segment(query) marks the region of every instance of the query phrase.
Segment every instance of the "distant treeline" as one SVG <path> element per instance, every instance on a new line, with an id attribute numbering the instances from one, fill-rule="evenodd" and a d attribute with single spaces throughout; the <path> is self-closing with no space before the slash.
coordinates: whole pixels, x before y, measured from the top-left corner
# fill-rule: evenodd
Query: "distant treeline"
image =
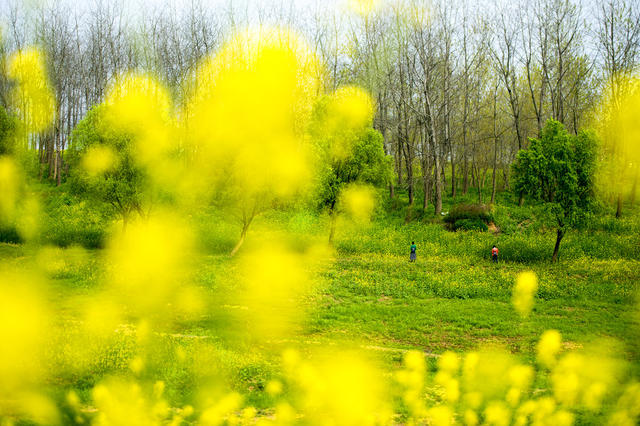
<path id="1" fill-rule="evenodd" d="M 601 124 L 604 104 L 617 105 L 629 86 L 629 77 L 637 70 L 640 50 L 640 6 L 633 0 L 609 0 L 599 4 L 565 0 L 522 0 L 479 8 L 476 2 L 454 1 L 382 1 L 369 13 L 325 8 L 319 1 L 316 7 L 302 10 L 293 3 L 256 10 L 231 5 L 214 7 L 201 0 L 193 0 L 179 8 L 169 7 L 147 10 L 132 18 L 124 2 L 97 1 L 82 7 L 52 1 L 29 7 L 22 1 L 9 1 L 2 13 L 4 31 L 0 40 L 0 60 L 4 67 L 11 53 L 34 44 L 45 50 L 50 81 L 57 101 L 55 124 L 45 133 L 25 136 L 24 145 L 37 152 L 41 178 L 62 182 L 69 170 L 64 156 L 72 130 L 92 106 L 101 102 L 106 88 L 117 74 L 133 69 L 153 72 L 168 87 L 177 105 L 185 102 L 197 64 L 220 47 L 236 31 L 262 24 L 288 26 L 300 32 L 325 66 L 320 77 L 325 93 L 350 83 L 368 89 L 376 103 L 375 128 L 383 134 L 386 152 L 394 157 L 395 178 L 389 188 L 393 197 L 394 187 L 407 188 L 411 205 L 419 192 L 424 209 L 433 202 L 436 214 L 440 213 L 444 193 L 468 192 L 474 186 L 479 196 L 491 173 L 494 197 L 498 173 L 508 188 L 510 168 L 519 150 L 528 146 L 528 137 L 537 137 L 548 118 L 562 122 L 570 133 Z M 10 111 L 15 107 L 9 99 L 12 83 L 3 71 L 0 76 L 0 103 Z M 637 180 L 637 164 L 631 163 L 629 173 L 619 170 L 618 182 L 627 176 Z"/>

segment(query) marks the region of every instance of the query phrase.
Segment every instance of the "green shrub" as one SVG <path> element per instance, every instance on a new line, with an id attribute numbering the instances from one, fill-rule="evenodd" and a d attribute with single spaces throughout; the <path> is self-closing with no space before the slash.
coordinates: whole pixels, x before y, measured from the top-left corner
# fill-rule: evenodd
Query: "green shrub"
<path id="1" fill-rule="evenodd" d="M 67 247 L 73 245 L 78 245 L 88 248 L 103 248 L 107 233 L 107 229 L 111 222 L 111 217 L 105 210 L 101 210 L 91 203 L 79 199 L 66 193 L 50 193 L 47 199 L 46 216 L 42 228 L 42 242 L 62 247 Z"/>
<path id="2" fill-rule="evenodd" d="M 16 228 L 12 225 L 0 225 L 0 243 L 10 243 L 19 244 L 23 242 L 23 241 Z"/>
<path id="3" fill-rule="evenodd" d="M 455 231 L 461 230 L 468 231 L 479 231 L 486 232 L 488 229 L 487 225 L 480 219 L 462 219 L 455 222 L 452 227 Z"/>
<path id="4" fill-rule="evenodd" d="M 444 221 L 449 224 L 454 224 L 460 220 L 478 220 L 483 222 L 486 224 L 493 221 L 493 216 L 487 206 L 479 204 L 459 204 L 452 207 L 451 211 L 444 217 Z"/>

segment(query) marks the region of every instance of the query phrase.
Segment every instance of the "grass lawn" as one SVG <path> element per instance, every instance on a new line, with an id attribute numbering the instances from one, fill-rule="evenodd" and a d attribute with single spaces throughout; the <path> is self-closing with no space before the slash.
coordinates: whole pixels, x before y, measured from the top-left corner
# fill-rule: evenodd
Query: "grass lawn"
<path id="1" fill-rule="evenodd" d="M 231 259 L 227 254 L 239 232 L 237 225 L 207 212 L 191 219 L 198 236 L 198 255 L 191 259 L 191 279 L 206 307 L 197 318 L 183 318 L 159 327 L 152 344 L 144 350 L 147 368 L 141 374 L 130 366 L 141 353 L 136 320 L 124 318 L 114 335 L 97 344 L 97 358 L 78 371 L 68 365 L 79 345 L 73 337 L 86 305 L 102 295 L 110 266 L 104 249 L 52 248 L 0 243 L 0 260 L 5 267 L 21 270 L 41 270 L 48 282 L 47 299 L 55 309 L 53 317 L 61 333 L 51 347 L 57 354 L 48 358 L 54 375 L 48 379 L 51 393 L 62 399 L 67 391 L 74 388 L 85 405 L 91 406 L 91 389 L 109 376 L 129 376 L 166 383 L 166 395 L 172 405 L 194 404 L 204 377 L 219 379 L 246 397 L 247 402 L 268 414 L 275 398 L 265 391 L 270 381 L 281 376 L 281 355 L 290 346 L 306 353 L 325 347 L 355 348 L 368 354 L 386 372 L 399 370 L 406 350 L 423 351 L 432 369 L 444 351 L 465 352 L 499 345 L 524 362 L 535 364 L 535 347 L 544 330 L 555 329 L 562 334 L 564 351 L 601 346 L 611 347 L 628 365 L 630 375 L 640 374 L 640 332 L 637 295 L 640 278 L 640 221 L 637 210 L 619 222 L 607 217 L 586 230 L 569 232 L 561 248 L 561 262 L 549 264 L 554 232 L 522 224 L 533 211 L 499 204 L 495 213 L 497 225 L 506 229 L 499 233 L 451 232 L 428 216 L 405 224 L 403 211 L 381 215 L 369 225 L 340 221 L 333 251 L 320 260 L 301 265 L 311 278 L 312 286 L 301 295 L 290 332 L 273 339 L 255 339 L 245 308 L 235 297 L 242 288 L 241 269 L 248 255 L 261 242 L 281 241 L 294 252 L 306 253 L 325 242 L 328 228 L 325 218 L 309 213 L 274 212 L 257 219 L 239 256 Z M 533 310 L 528 318 L 521 318 L 510 301 L 517 274 L 526 270 L 534 271 L 540 280 Z M 494 265 L 488 255 L 494 242 L 501 250 L 502 261 Z M 412 240 L 418 245 L 418 261 L 408 263 L 408 247 Z"/>

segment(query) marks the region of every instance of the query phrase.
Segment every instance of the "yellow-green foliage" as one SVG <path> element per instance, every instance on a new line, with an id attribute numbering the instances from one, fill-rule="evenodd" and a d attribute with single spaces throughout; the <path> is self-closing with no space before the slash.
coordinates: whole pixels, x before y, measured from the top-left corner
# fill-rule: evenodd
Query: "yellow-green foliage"
<path id="1" fill-rule="evenodd" d="M 9 59 L 7 69 L 8 77 L 16 82 L 11 94 L 14 105 L 19 109 L 21 118 L 28 133 L 37 133 L 45 130 L 52 124 L 55 113 L 55 99 L 47 75 L 45 60 L 42 52 L 34 47 L 15 52 Z"/>
<path id="2" fill-rule="evenodd" d="M 95 287 L 56 299 L 64 306 L 53 306 L 51 293 L 58 291 L 49 278 L 87 260 L 82 249 L 60 250 L 33 246 L 35 261 L 27 264 L 29 271 L 9 266 L 0 270 L 0 417 L 8 423 L 21 419 L 49 425 L 72 420 L 100 425 L 221 424 L 305 424 L 332 425 L 393 424 L 572 424 L 578 411 L 599 413 L 606 407 L 612 423 L 634 423 L 640 413 L 640 386 L 625 374 L 625 365 L 606 347 L 574 351 L 564 350 L 558 332 L 545 332 L 538 346 L 538 364 L 529 364 L 500 347 L 490 346 L 465 353 L 446 352 L 438 357 L 436 372 L 429 370 L 423 351 L 406 351 L 396 371 L 385 371 L 371 354 L 353 343 L 337 341 L 304 349 L 290 342 L 305 322 L 304 300 L 319 286 L 312 271 L 334 256 L 332 249 L 319 242 L 298 249 L 275 231 L 223 270 L 213 270 L 215 282 L 226 282 L 225 292 L 205 293 L 194 277 L 197 269 L 210 264 L 198 249 L 193 223 L 186 219 L 194 207 L 203 209 L 221 184 L 230 186 L 236 193 L 229 201 L 254 210 L 259 203 L 285 200 L 310 187 L 314 165 L 307 149 L 307 127 L 319 86 L 319 64 L 299 37 L 287 31 L 262 29 L 230 40 L 215 56 L 205 59 L 195 72 L 192 95 L 183 111 L 177 112 L 166 90 L 151 75 L 134 73 L 118 77 L 108 90 L 104 104 L 109 125 L 132 136 L 132 159 L 149 174 L 149 184 L 179 196 L 161 203 L 143 220 L 133 221 L 125 232 L 113 231 L 91 277 Z M 327 130 L 338 134 L 345 125 L 363 126 L 371 120 L 370 97 L 357 88 L 339 90 L 328 108 Z M 367 227 L 374 205 L 373 190 L 354 185 L 344 190 L 340 202 L 354 220 Z M 43 128 L 51 117 L 51 102 L 45 85 L 30 86 L 30 79 L 18 77 L 26 82 L 27 106 L 43 110 L 32 114 L 25 125 L 34 131 Z M 20 173 L 8 157 L 0 160 L 0 180 L 9 189 L 1 195 L 0 214 L 14 216 Z M 530 317 L 538 284 L 535 274 L 526 271 L 517 279 L 512 304 L 523 318 Z M 86 171 L 98 177 L 116 165 L 114 153 L 103 147 L 89 150 L 83 160 Z M 233 384 L 245 379 L 253 390 L 263 389 L 267 408 L 257 409 Z M 207 314 L 220 322 L 201 325 L 213 331 L 211 335 L 180 334 L 180 323 L 197 323 Z M 248 363 L 243 360 L 271 351 L 282 355 L 272 363 Z M 329 150 L 338 159 L 349 154 L 349 145 L 335 144 Z M 32 51 L 27 62 L 37 71 L 40 57 Z M 27 75 L 23 67 L 15 65 L 12 72 L 17 76 Z M 183 399 L 167 393 L 171 390 L 190 394 Z M 56 398 L 49 389 L 56 386 L 65 396 Z M 175 380 L 170 390 L 161 376 Z M 244 351 L 242 359 L 226 346 Z M 36 217 L 36 207 L 26 207 Z"/>

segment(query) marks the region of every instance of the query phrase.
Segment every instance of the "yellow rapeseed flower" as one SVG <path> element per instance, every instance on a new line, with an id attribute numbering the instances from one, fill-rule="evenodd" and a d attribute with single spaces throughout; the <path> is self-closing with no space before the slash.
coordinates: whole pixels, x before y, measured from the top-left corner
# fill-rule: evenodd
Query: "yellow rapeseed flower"
<path id="1" fill-rule="evenodd" d="M 543 334 L 538 343 L 536 349 L 538 362 L 549 368 L 555 364 L 557 355 L 560 350 L 562 345 L 562 341 L 560 333 L 556 330 L 546 330 Z"/>
<path id="2" fill-rule="evenodd" d="M 523 317 L 528 317 L 533 306 L 535 293 L 537 292 L 538 284 L 536 275 L 532 272 L 523 272 L 518 275 L 512 297 L 512 301 L 517 312 Z"/>

